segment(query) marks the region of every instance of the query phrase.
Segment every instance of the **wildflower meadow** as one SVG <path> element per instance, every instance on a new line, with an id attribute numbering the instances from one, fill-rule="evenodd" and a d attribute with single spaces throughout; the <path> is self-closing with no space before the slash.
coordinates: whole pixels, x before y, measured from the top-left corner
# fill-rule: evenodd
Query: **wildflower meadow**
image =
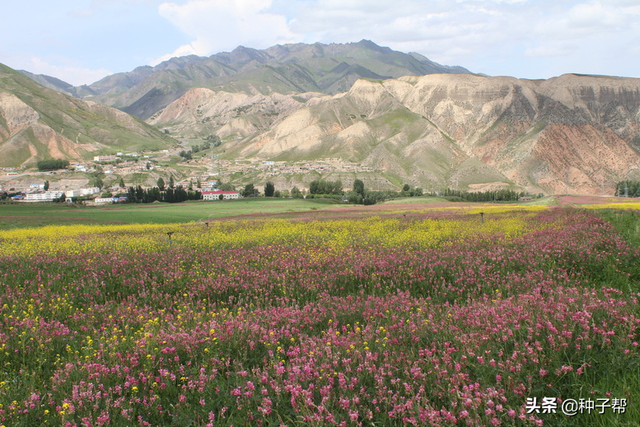
<path id="1" fill-rule="evenodd" d="M 470 211 L 443 210 L 411 215 L 323 220 L 252 219 L 171 225 L 54 226 L 4 231 L 0 240 L 0 426 L 43 426 L 446 426 L 637 425 L 640 421 L 640 363 L 639 252 L 595 210 L 534 207 L 529 209 Z M 576 401 L 575 413 L 566 415 L 564 401 Z"/>

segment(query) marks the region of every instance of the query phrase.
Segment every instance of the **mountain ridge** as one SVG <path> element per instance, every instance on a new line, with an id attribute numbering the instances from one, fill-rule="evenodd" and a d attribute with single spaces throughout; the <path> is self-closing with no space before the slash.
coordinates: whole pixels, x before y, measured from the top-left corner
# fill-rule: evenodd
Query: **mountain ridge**
<path id="1" fill-rule="evenodd" d="M 71 89 L 59 85 L 60 89 L 80 98 L 91 100 L 118 108 L 143 119 L 147 119 L 190 89 L 199 87 L 252 94 L 315 92 L 334 94 L 346 91 L 358 78 L 365 77 L 387 79 L 409 74 L 450 73 L 469 73 L 465 68 L 440 65 L 419 54 L 408 54 L 379 46 L 368 39 L 356 43 L 336 44 L 307 44 L 301 43 L 278 45 L 262 50 L 241 46 L 230 52 L 223 52 L 204 57 L 192 55 L 172 58 L 155 66 L 142 66 L 128 72 L 113 74 L 89 85 Z M 42 84 L 47 76 L 36 76 Z"/>

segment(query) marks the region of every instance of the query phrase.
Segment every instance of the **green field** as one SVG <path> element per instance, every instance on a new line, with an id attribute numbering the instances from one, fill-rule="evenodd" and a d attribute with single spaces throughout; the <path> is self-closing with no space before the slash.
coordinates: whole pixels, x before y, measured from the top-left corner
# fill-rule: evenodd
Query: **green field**
<path id="1" fill-rule="evenodd" d="M 91 206 L 45 203 L 12 203 L 0 204 L 0 230 L 55 225 L 86 224 L 118 224 L 151 223 L 165 224 L 174 223 L 202 222 L 218 218 L 262 216 L 285 218 L 299 218 L 318 219 L 360 217 L 376 215 L 396 215 L 401 211 L 413 212 L 450 207 L 460 207 L 474 205 L 470 202 L 452 202 L 446 198 L 425 196 L 421 197 L 399 198 L 372 206 L 344 204 L 332 199 L 312 199 L 252 198 L 219 202 L 192 201 L 183 203 L 171 204 L 164 203 Z M 557 197 L 546 197 L 534 201 L 516 204 L 522 206 L 547 205 L 551 206 L 560 204 Z M 575 202 L 588 203 L 576 197 L 565 197 L 564 204 Z M 496 205 L 503 206 L 511 204 L 503 202 Z M 314 213 L 325 211 L 321 216 Z M 603 198 L 603 203 L 612 200 Z M 625 208 L 636 209 L 631 205 Z M 478 202 L 477 206 L 486 205 Z"/>
<path id="2" fill-rule="evenodd" d="M 174 204 L 159 203 L 149 204 L 134 204 L 116 205 L 100 207 L 45 203 L 17 203 L 0 205 L 0 229 L 6 229 L 68 224 L 139 223 L 179 223 L 201 221 L 217 218 L 261 214 L 281 214 L 284 218 L 289 213 L 322 210 L 346 205 L 336 205 L 334 201 L 325 199 L 273 199 L 257 198 L 218 202 L 209 202 L 199 201 Z"/>

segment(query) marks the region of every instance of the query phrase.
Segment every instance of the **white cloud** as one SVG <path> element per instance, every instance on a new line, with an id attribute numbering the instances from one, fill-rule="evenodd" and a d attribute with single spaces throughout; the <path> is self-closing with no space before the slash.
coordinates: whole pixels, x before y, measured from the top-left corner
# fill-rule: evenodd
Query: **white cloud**
<path id="1" fill-rule="evenodd" d="M 239 45 L 258 48 L 265 48 L 278 43 L 283 43 L 296 40 L 288 27 L 286 19 L 283 15 L 270 12 L 271 0 L 191 0 L 184 4 L 162 3 L 159 7 L 159 14 L 194 39 L 190 43 L 179 47 L 173 52 L 158 59 L 155 63 L 177 56 L 188 54 L 205 55 L 233 49 Z"/>
<path id="2" fill-rule="evenodd" d="M 21 66 L 21 69 L 25 69 L 35 74 L 43 74 L 56 77 L 66 82 L 76 86 L 93 83 L 108 75 L 113 74 L 112 71 L 105 69 L 91 69 L 70 65 L 55 65 L 37 57 L 31 57 L 25 65 Z"/>
<path id="3" fill-rule="evenodd" d="M 561 46 L 538 46 L 526 49 L 524 52 L 524 57 L 556 57 L 570 54 L 572 51 L 571 47 L 563 45 Z"/>
<path id="4" fill-rule="evenodd" d="M 434 0 L 396 0 L 392 3 L 385 0 L 318 0 L 305 3 L 305 8 L 297 11 L 295 18 L 289 22 L 293 33 L 302 34 L 304 41 L 337 42 L 356 41 L 366 37 L 379 44 L 403 51 L 417 51 L 438 62 L 463 65 L 468 64 L 468 56 L 488 51 L 492 55 L 507 51 L 509 46 L 520 38 L 518 31 L 531 25 L 526 18 L 518 16 L 518 12 L 530 7 L 527 1 L 521 0 L 512 1 L 462 0 L 454 2 Z"/>
<path id="5" fill-rule="evenodd" d="M 627 32 L 638 34 L 635 28 L 640 17 L 640 6 L 637 2 L 633 2 L 615 1 L 608 2 L 594 1 L 587 1 L 575 5 L 567 10 L 562 14 L 557 14 L 548 20 L 538 23 L 535 28 L 537 33 L 541 36 L 568 39 L 581 39 L 582 37 L 600 34 Z"/>

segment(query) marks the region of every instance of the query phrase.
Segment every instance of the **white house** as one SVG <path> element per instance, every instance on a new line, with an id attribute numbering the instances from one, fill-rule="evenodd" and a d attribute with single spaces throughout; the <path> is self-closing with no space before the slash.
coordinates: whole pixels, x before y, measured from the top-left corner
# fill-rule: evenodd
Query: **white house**
<path id="1" fill-rule="evenodd" d="M 91 195 L 96 194 L 100 192 L 100 189 L 96 187 L 92 187 L 90 188 L 84 188 L 76 190 L 70 190 L 66 192 L 66 196 L 69 197 L 77 197 Z"/>
<path id="2" fill-rule="evenodd" d="M 210 200 L 208 201 L 220 200 L 220 196 L 222 196 L 223 200 L 238 199 L 240 198 L 240 194 L 235 191 L 227 191 L 217 190 L 215 191 L 205 191 L 201 192 L 203 200 Z"/>
<path id="3" fill-rule="evenodd" d="M 127 197 L 108 197 L 102 198 L 104 197 L 98 197 L 100 198 L 95 198 L 93 202 L 103 204 L 116 203 L 124 203 L 127 201 Z"/>
<path id="4" fill-rule="evenodd" d="M 103 156 L 94 156 L 94 161 L 99 162 L 106 162 L 113 161 L 117 160 L 117 157 L 113 155 L 105 155 Z"/>
<path id="5" fill-rule="evenodd" d="M 54 199 L 58 199 L 65 193 L 61 191 L 47 191 L 43 193 L 37 193 L 27 194 L 25 198 L 26 201 L 51 201 Z"/>
<path id="6" fill-rule="evenodd" d="M 111 203 L 115 203 L 117 200 L 117 198 L 109 197 L 104 197 L 106 198 L 100 197 L 99 198 L 95 198 L 94 201 L 96 203 L 106 204 Z"/>

